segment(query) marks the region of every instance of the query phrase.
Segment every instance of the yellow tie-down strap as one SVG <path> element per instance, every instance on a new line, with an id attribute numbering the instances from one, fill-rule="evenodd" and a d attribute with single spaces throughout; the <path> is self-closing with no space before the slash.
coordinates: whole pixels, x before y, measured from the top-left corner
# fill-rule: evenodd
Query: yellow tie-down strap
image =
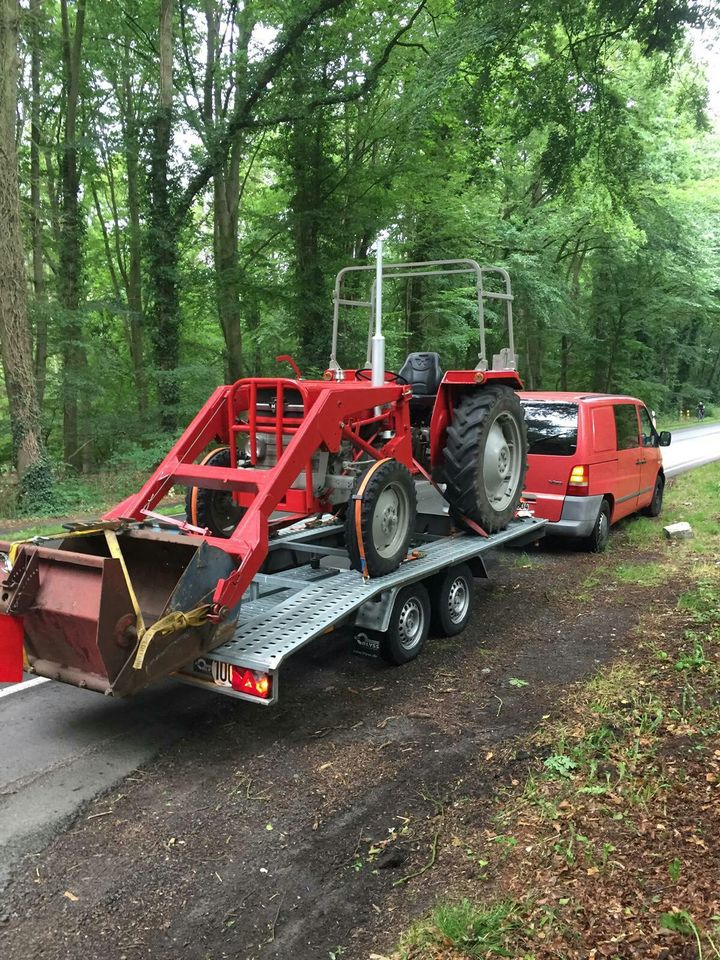
<path id="1" fill-rule="evenodd" d="M 106 527 L 98 527 L 65 532 L 60 534 L 43 537 L 35 537 L 16 541 L 11 544 L 8 554 L 10 563 L 14 566 L 20 546 L 55 539 L 89 536 L 95 534 L 104 534 L 111 556 L 119 561 L 136 618 L 137 635 L 140 641 L 134 658 L 133 669 L 142 669 L 148 647 L 157 635 L 168 635 L 183 629 L 201 626 L 206 622 L 212 607 L 210 603 L 201 605 L 188 612 L 172 611 L 148 628 L 145 625 L 141 609 L 114 529 Z"/>
<path id="2" fill-rule="evenodd" d="M 140 637 L 145 633 L 145 626 L 144 621 L 138 600 L 133 587 L 125 561 L 118 542 L 117 536 L 114 530 L 104 530 L 105 536 L 112 558 L 119 560 L 133 608 L 136 615 L 137 636 Z"/>
<path id="3" fill-rule="evenodd" d="M 211 604 L 204 604 L 188 612 L 172 611 L 148 628 L 145 625 L 140 606 L 114 530 L 104 530 L 111 556 L 120 561 L 129 595 L 136 615 L 137 631 L 139 642 L 133 663 L 133 669 L 138 670 L 142 669 L 148 648 L 155 637 L 161 635 L 168 635 L 187 628 L 201 626 L 206 622 L 211 609 Z"/>
<path id="4" fill-rule="evenodd" d="M 178 611 L 172 611 L 145 630 L 140 640 L 133 664 L 133 669 L 138 670 L 142 669 L 145 656 L 148 648 L 153 639 L 159 635 L 168 635 L 190 627 L 199 627 L 205 623 L 212 608 L 212 604 L 204 604 L 188 612 Z"/>
<path id="5" fill-rule="evenodd" d="M 8 553 L 8 557 L 12 566 L 14 566 L 19 549 L 23 546 L 29 544 L 39 544 L 47 540 L 56 540 L 87 536 L 94 534 L 112 532 L 102 528 L 93 528 L 65 532 L 49 535 L 33 537 L 15 541 L 11 544 Z"/>

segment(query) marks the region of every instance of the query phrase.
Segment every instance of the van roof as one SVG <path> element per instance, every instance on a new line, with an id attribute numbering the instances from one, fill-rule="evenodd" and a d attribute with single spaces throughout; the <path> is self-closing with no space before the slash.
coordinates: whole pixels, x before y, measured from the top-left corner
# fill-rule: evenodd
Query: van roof
<path id="1" fill-rule="evenodd" d="M 538 402 L 558 402 L 577 403 L 582 402 L 588 404 L 597 405 L 609 401 L 621 401 L 637 403 L 643 402 L 632 396 L 585 392 L 563 391 L 519 391 L 518 396 L 522 399 Z"/>

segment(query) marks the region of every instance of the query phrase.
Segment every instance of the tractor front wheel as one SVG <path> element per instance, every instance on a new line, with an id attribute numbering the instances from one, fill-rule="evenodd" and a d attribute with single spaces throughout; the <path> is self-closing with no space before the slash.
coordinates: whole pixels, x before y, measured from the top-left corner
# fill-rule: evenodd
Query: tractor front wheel
<path id="1" fill-rule="evenodd" d="M 229 538 L 245 512 L 243 508 L 237 505 L 233 499 L 231 492 L 197 487 L 189 487 L 186 494 L 186 520 L 195 526 L 208 529 L 215 537 Z M 220 467 L 231 467 L 230 448 L 222 447 L 212 451 L 201 461 L 201 465 Z"/>
<path id="2" fill-rule="evenodd" d="M 414 481 L 407 467 L 392 458 L 374 463 L 357 478 L 347 510 L 345 522 L 345 534 L 346 544 L 353 569 L 363 570 L 371 577 L 382 576 L 395 570 L 406 557 L 416 518 L 416 494 Z"/>
<path id="3" fill-rule="evenodd" d="M 450 505 L 451 515 L 461 524 L 466 517 L 490 533 L 501 530 L 513 519 L 522 493 L 527 464 L 527 431 L 523 409 L 514 390 L 506 386 L 488 386 L 464 395 L 455 408 L 452 421 L 447 431 L 447 442 L 444 451 L 443 481 L 446 485 L 445 495 Z"/>

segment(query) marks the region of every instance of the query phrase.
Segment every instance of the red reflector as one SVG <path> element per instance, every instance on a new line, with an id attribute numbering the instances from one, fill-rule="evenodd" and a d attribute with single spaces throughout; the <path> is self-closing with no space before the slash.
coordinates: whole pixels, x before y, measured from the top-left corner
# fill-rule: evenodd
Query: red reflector
<path id="1" fill-rule="evenodd" d="M 232 671 L 231 685 L 233 690 L 262 699 L 267 699 L 271 696 L 272 690 L 272 680 L 271 676 L 265 673 L 244 668 L 233 666 Z"/>
<path id="2" fill-rule="evenodd" d="M 23 674 L 23 650 L 24 632 L 22 618 L 5 615 L 0 615 L 0 682 L 21 682 Z"/>

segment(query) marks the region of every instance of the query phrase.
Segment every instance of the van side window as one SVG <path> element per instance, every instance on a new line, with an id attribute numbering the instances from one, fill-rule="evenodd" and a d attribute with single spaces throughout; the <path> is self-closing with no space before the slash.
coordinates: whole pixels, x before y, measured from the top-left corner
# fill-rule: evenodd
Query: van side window
<path id="1" fill-rule="evenodd" d="M 617 436 L 617 449 L 620 450 L 632 449 L 640 446 L 638 423 L 636 408 L 633 404 L 624 404 L 614 406 L 614 411 Z"/>
<path id="2" fill-rule="evenodd" d="M 649 414 L 646 408 L 641 406 L 639 409 L 640 413 L 640 417 L 642 438 L 642 447 L 657 447 L 657 434 L 654 428 Z"/>

